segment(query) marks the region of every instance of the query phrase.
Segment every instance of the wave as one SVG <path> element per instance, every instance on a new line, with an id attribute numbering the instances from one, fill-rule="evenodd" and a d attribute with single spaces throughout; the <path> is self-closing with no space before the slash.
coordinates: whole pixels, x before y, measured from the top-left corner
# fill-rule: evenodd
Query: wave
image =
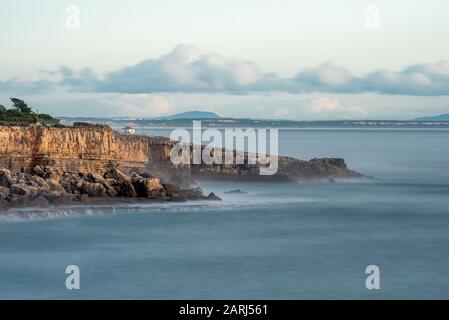
<path id="1" fill-rule="evenodd" d="M 146 214 L 166 212 L 168 213 L 181 212 L 192 213 L 190 212 L 213 211 L 230 211 L 238 209 L 252 209 L 283 206 L 284 207 L 294 206 L 300 203 L 315 202 L 315 199 L 300 199 L 296 198 L 289 201 L 282 199 L 265 201 L 255 200 L 237 200 L 217 202 L 205 201 L 196 201 L 181 203 L 146 203 L 124 204 L 92 204 L 42 208 L 15 208 L 11 209 L 5 214 L 0 216 L 0 222 L 12 222 L 46 218 L 55 218 L 98 215 L 123 214 Z"/>

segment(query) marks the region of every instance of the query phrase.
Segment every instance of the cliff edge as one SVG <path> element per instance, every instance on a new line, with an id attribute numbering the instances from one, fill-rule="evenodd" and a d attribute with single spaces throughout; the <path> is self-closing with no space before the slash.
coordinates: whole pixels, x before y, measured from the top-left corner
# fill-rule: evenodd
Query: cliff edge
<path id="1" fill-rule="evenodd" d="M 174 165 L 170 159 L 170 154 L 175 142 L 163 137 L 128 135 L 118 133 L 109 128 L 85 127 L 71 127 L 59 128 L 40 126 L 0 126 L 0 168 L 5 168 L 14 173 L 25 169 L 30 170 L 38 165 L 43 167 L 50 166 L 63 172 L 86 172 L 98 174 L 104 174 L 109 168 L 117 168 L 126 173 L 134 172 L 148 172 L 157 173 L 161 176 L 177 173 L 191 175 L 198 178 L 220 179 L 218 178 L 271 179 L 304 180 L 309 179 L 360 178 L 365 177 L 358 172 L 348 169 L 343 159 L 326 158 L 322 159 L 313 159 L 308 161 L 282 156 L 278 157 L 278 172 L 272 176 L 259 176 L 260 164 L 230 164 L 188 164 Z"/>

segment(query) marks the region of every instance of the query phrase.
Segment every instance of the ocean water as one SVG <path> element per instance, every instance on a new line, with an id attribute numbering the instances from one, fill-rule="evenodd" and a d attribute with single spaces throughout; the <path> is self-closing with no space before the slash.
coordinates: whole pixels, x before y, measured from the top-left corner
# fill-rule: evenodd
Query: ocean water
<path id="1" fill-rule="evenodd" d="M 332 299 L 448 299 L 449 292 L 449 131 L 420 129 L 374 130 L 281 130 L 280 135 L 280 153 L 306 159 L 316 157 L 344 157 L 351 168 L 379 179 L 369 181 L 350 181 L 301 183 L 209 182 L 200 183 L 206 192 L 213 191 L 223 198 L 223 202 L 193 202 L 178 204 L 160 204 L 63 211 L 24 213 L 0 221 L 0 298 L 77 299 L 307 299 L 315 298 Z M 80 267 L 81 290 L 69 290 L 65 286 L 65 267 L 74 264 Z M 380 290 L 367 290 L 365 269 L 369 264 L 380 267 Z M 238 189 L 249 192 L 245 194 L 224 194 L 226 190 Z M 151 130 L 155 134 L 168 134 L 167 130 Z"/>

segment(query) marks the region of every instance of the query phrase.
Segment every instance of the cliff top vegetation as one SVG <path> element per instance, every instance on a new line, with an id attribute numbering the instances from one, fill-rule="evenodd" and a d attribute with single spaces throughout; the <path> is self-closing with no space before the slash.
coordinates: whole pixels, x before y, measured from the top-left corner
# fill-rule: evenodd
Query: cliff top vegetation
<path id="1" fill-rule="evenodd" d="M 12 106 L 8 108 L 1 104 L 0 105 L 0 124 L 5 125 L 25 125 L 35 123 L 40 123 L 46 125 L 53 126 L 59 124 L 59 120 L 55 118 L 48 114 L 39 114 L 38 112 L 34 112 L 23 100 L 16 98 L 10 98 Z"/>

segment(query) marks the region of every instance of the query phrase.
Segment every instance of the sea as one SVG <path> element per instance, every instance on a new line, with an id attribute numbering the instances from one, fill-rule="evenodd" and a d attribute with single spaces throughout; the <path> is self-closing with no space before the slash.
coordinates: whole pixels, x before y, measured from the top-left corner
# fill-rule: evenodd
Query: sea
<path id="1" fill-rule="evenodd" d="M 0 219 L 0 299 L 449 299 L 449 131 L 444 129 L 312 129 L 287 129 L 279 131 L 279 153 L 303 159 L 318 157 L 343 157 L 350 168 L 376 178 L 362 181 L 310 182 L 269 182 L 217 181 L 199 182 L 205 192 L 214 192 L 222 198 L 223 202 L 198 202 L 125 205 L 16 212 Z M 67 289 L 67 265 L 79 268 L 79 289 Z M 144 129 L 146 134 L 169 135 L 170 129 Z M 376 266 L 376 287 L 370 286 L 373 275 L 369 266 Z M 238 189 L 248 193 L 230 194 L 225 192 Z"/>

